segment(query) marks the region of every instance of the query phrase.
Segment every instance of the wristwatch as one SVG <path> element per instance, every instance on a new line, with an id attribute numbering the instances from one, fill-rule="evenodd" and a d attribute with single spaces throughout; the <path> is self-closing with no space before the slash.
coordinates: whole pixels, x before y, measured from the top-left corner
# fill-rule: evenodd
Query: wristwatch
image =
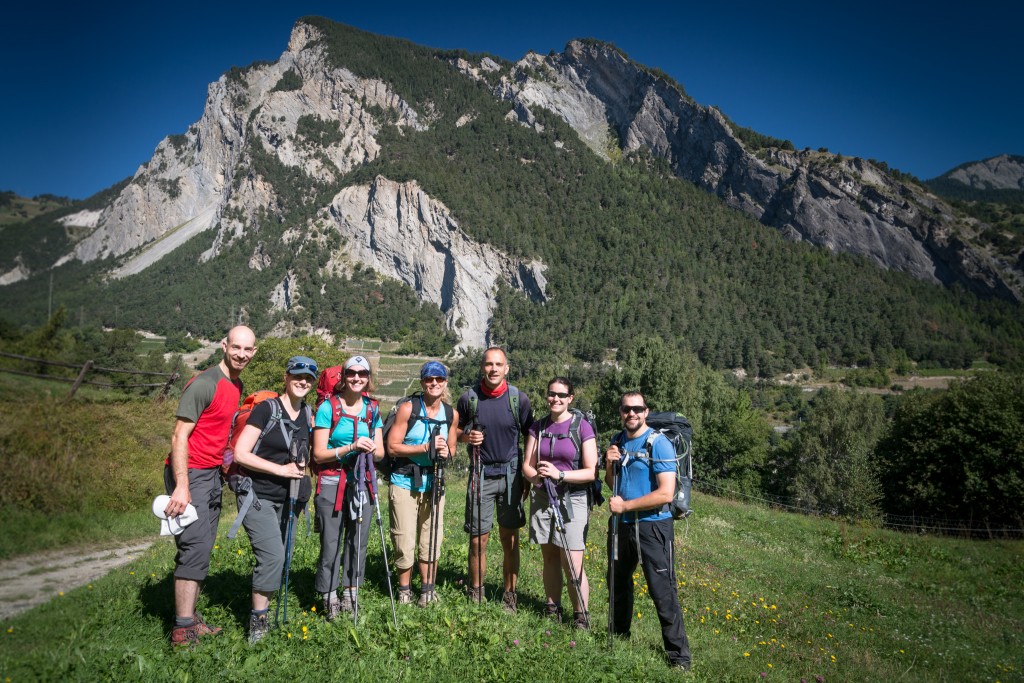
<path id="1" fill-rule="evenodd" d="M 558 482 L 561 483 L 563 482 L 565 477 L 565 472 L 560 470 L 558 478 Z"/>

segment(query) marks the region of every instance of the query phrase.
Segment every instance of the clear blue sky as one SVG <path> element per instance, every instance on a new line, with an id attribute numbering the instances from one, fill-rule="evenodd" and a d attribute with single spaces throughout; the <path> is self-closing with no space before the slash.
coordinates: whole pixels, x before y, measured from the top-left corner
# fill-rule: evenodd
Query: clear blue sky
<path id="1" fill-rule="evenodd" d="M 453 2 L 228 2 L 183 0 L 175 3 L 81 3 L 58 11 L 53 4 L 21 2 L 6 10 L 0 26 L 0 53 L 6 74 L 0 93 L 0 188 L 28 196 L 45 193 L 84 198 L 134 173 L 165 135 L 182 132 L 201 116 L 208 84 L 232 66 L 276 58 L 284 51 L 295 19 L 316 14 L 375 33 L 405 38 L 424 45 L 490 53 L 515 61 L 529 51 L 561 51 L 572 38 L 592 37 L 613 42 L 635 60 L 671 74 L 698 103 L 715 105 L 737 123 L 804 146 L 881 160 L 927 180 L 959 164 L 1004 153 L 1024 155 L 1024 54 L 1021 50 L 1024 5 L 1003 0 L 921 3 L 897 0 L 837 4 L 829 2 L 651 2 Z"/>

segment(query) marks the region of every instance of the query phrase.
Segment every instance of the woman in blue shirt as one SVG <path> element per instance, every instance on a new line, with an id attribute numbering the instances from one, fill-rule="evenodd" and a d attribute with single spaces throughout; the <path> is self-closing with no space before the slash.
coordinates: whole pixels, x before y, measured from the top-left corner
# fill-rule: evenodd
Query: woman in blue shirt
<path id="1" fill-rule="evenodd" d="M 387 453 L 396 460 L 390 476 L 389 496 L 391 531 L 399 586 L 398 601 L 402 604 L 412 603 L 411 581 L 414 564 L 418 565 L 421 581 L 420 608 L 436 601 L 435 577 L 443 531 L 444 492 L 442 486 L 435 497 L 434 463 L 431 459 L 431 449 L 442 465 L 454 451 L 457 432 L 451 425 L 459 423 L 457 413 L 447 401 L 448 369 L 439 361 L 427 361 L 421 368 L 421 390 L 399 405 L 393 425 L 388 434 Z"/>
<path id="2" fill-rule="evenodd" d="M 383 458 L 382 426 L 377 403 L 369 394 L 372 389 L 370 363 L 362 356 L 357 354 L 344 363 L 341 389 L 320 405 L 316 415 L 313 434 L 313 458 L 319 470 L 315 509 L 320 534 L 321 546 L 314 584 L 316 592 L 321 595 L 326 618 L 331 621 L 341 612 L 352 612 L 356 609 L 359 587 L 365 574 L 366 551 L 373 512 L 373 502 L 369 495 L 370 480 L 374 475 L 373 462 Z M 345 571 L 343 596 L 338 596 L 341 564 Z M 343 538 L 344 545 L 339 559 L 339 548 Z"/>

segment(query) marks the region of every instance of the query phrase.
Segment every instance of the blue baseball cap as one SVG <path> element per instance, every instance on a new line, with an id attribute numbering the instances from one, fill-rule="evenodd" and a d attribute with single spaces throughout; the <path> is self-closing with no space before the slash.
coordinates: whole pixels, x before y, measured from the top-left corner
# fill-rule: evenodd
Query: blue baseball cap
<path id="1" fill-rule="evenodd" d="M 428 361 L 421 366 L 420 375 L 421 380 L 430 377 L 439 377 L 447 379 L 448 377 L 448 372 L 446 367 L 439 361 Z"/>
<path id="2" fill-rule="evenodd" d="M 304 356 L 295 356 L 288 359 L 286 366 L 286 373 L 293 375 L 307 374 L 311 376 L 315 379 L 318 374 L 318 368 L 315 360 Z"/>

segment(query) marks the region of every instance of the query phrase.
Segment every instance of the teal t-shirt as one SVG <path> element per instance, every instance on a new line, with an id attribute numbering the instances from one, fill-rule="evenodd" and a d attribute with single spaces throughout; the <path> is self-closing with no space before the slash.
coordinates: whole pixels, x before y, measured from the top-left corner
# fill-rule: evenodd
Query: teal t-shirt
<path id="1" fill-rule="evenodd" d="M 350 458 L 346 454 L 346 448 L 352 444 L 360 437 L 373 437 L 373 433 L 378 429 L 382 428 L 379 412 L 371 417 L 374 419 L 372 432 L 368 423 L 370 419 L 367 411 L 371 411 L 370 405 L 364 400 L 362 410 L 358 416 L 352 416 L 342 412 L 334 431 L 328 436 L 328 449 L 342 448 L 342 464 L 348 464 Z M 314 425 L 314 429 L 329 429 L 332 421 L 332 409 L 330 401 L 324 401 L 317 411 Z"/>

